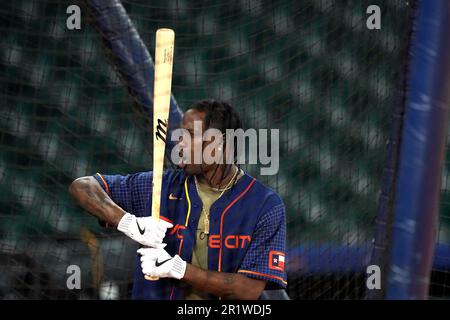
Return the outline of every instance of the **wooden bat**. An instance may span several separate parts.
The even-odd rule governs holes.
[[[153,170],[152,193],[152,208],[151,214],[154,219],[159,220],[163,169],[165,153],[166,137],[168,130],[168,121],[170,106],[171,90],[175,34],[173,30],[165,28],[157,29],[156,36],[155,53],[154,74],[153,125]],[[145,275],[146,280],[158,280],[158,277],[152,277]]]

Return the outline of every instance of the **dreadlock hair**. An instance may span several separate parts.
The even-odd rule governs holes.
[[[229,129],[235,130],[243,128],[242,122],[237,112],[229,103],[213,99],[206,99],[195,102],[190,108],[205,113],[204,123],[205,127],[205,130],[212,128],[219,130],[224,135],[224,146],[228,143],[226,136],[226,130]],[[233,139],[232,143],[234,148],[233,163],[237,165],[240,170],[240,166],[237,164],[238,152],[239,152],[236,139]],[[232,168],[232,164],[227,164],[226,168],[222,173],[221,181],[224,179]],[[219,165],[217,165],[211,179],[216,175]],[[235,179],[237,179],[236,175]]]

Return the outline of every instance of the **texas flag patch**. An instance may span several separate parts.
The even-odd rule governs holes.
[[[285,254],[282,252],[274,251],[270,251],[269,256],[269,269],[277,270],[280,271],[284,271],[285,269]]]

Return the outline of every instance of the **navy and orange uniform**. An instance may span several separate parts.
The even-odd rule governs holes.
[[[221,272],[240,273],[251,278],[268,280],[266,289],[275,289],[286,288],[287,278],[285,270],[286,260],[286,223],[285,208],[282,200],[276,193],[245,173],[230,190],[211,205],[210,212],[210,232],[208,244],[208,269]],[[196,238],[197,228],[201,213],[202,203],[195,187],[194,177],[188,176],[181,170],[166,170],[163,175],[160,218],[170,222],[175,226],[168,230],[164,241],[167,245],[166,250],[171,255],[177,254],[188,263],[191,261]],[[126,211],[140,217],[150,216],[151,206],[151,192],[152,172],[143,172],[124,176],[120,175],[102,175],[97,173],[94,177],[114,202]],[[146,281],[142,273],[138,255],[135,264],[132,299],[183,299],[187,291],[186,284],[179,280],[163,278],[157,281]],[[218,298],[210,295],[211,299]]]

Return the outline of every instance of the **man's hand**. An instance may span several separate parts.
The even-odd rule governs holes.
[[[145,275],[149,275],[151,277],[183,279],[186,269],[186,262],[184,261],[177,255],[173,257],[168,254],[163,248],[158,249],[152,248],[142,248],[137,251],[141,256],[141,263],[142,271]]]
[[[162,242],[167,230],[168,229],[173,227],[173,225],[163,220],[156,220],[151,217],[137,217],[131,214],[127,213],[122,217],[119,223],[117,229],[122,232],[135,241],[141,244],[149,247],[158,248],[163,248],[166,246]]]

